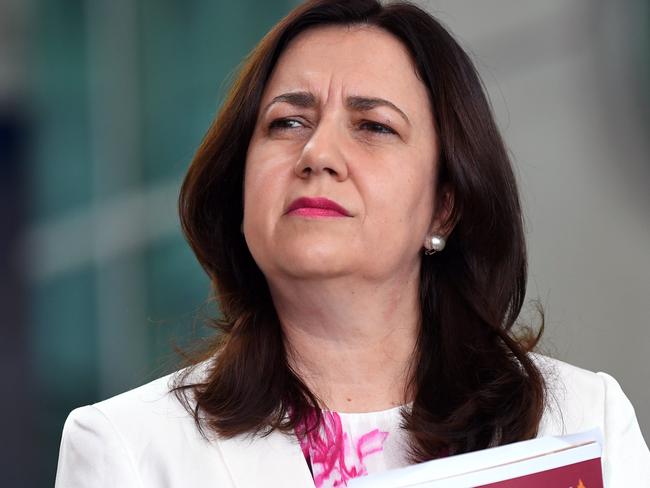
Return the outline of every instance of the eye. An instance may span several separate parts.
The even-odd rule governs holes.
[[[295,119],[285,118],[281,118],[272,121],[269,125],[269,130],[282,130],[293,129],[303,127],[303,123]]]
[[[392,128],[386,125],[379,123],[371,121],[363,121],[360,125],[361,128],[369,131],[374,133],[383,134],[398,134]]]

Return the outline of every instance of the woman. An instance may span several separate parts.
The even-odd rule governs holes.
[[[650,458],[630,403],[610,375],[592,373],[531,353],[539,335],[513,330],[525,294],[526,262],[520,205],[510,164],[472,62],[442,26],[424,11],[408,4],[381,5],[373,0],[311,1],[297,8],[264,38],[248,60],[189,168],[180,196],[180,213],[185,235],[213,283],[224,317],[216,322],[221,333],[190,368],[104,402],[74,410],[64,428],[56,486],[341,486],[354,477],[439,457],[530,438],[600,427],[605,436],[604,475],[610,487],[650,480]]]

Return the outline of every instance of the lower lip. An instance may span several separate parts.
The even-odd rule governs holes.
[[[289,212],[289,215],[301,216],[306,217],[345,217],[347,216],[337,211],[332,209],[316,208],[299,208]]]

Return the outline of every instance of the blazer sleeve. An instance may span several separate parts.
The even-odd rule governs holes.
[[[95,406],[85,406],[72,411],[66,420],[63,430],[55,484],[55,488],[106,488],[110,487],[131,488],[143,488],[132,460],[119,434],[106,416]]]
[[[646,486],[650,477],[650,453],[644,440],[632,405],[615,379],[606,373],[598,372],[605,386],[605,406],[604,433],[605,443],[603,456],[605,487]]]

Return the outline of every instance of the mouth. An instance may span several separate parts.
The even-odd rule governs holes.
[[[308,217],[350,217],[350,213],[345,208],[333,201],[322,197],[312,198],[306,197],[302,197],[293,201],[284,214]]]

